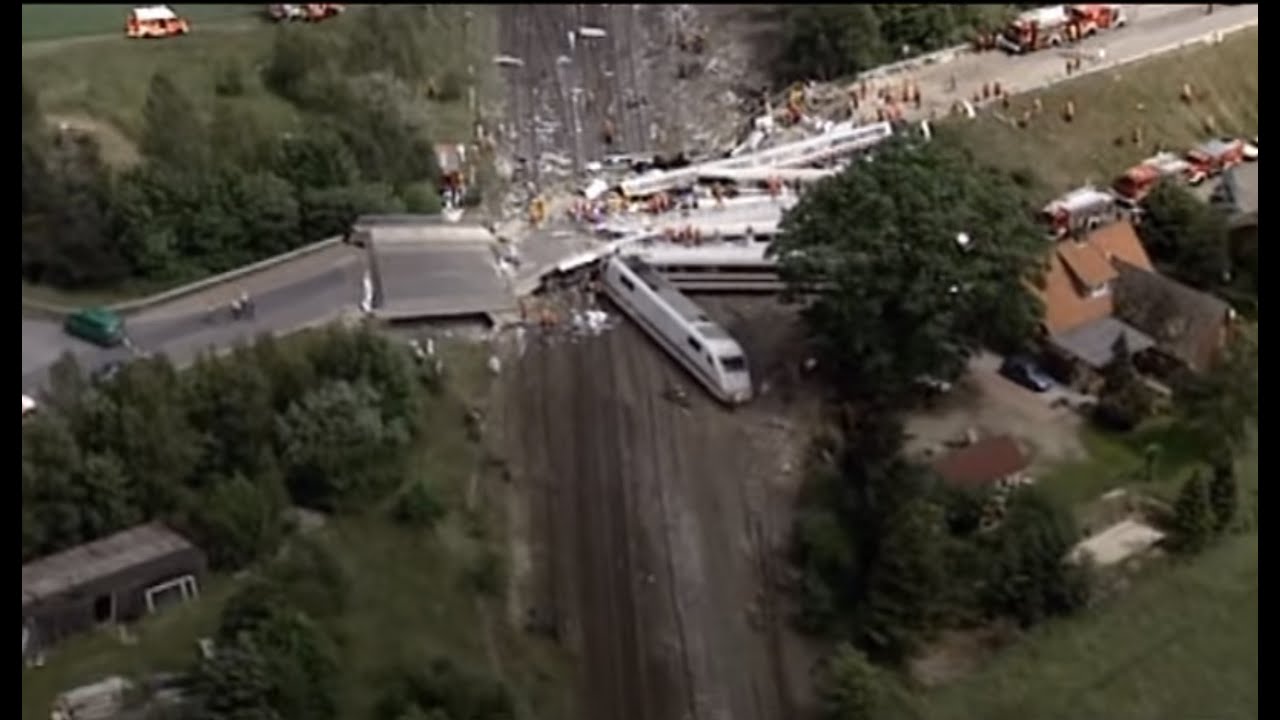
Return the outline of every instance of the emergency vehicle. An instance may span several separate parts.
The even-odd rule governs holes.
[[[1110,4],[1086,4],[1082,5],[1058,5],[1031,10],[1018,15],[996,39],[996,44],[1007,51],[1017,55],[1077,41],[1091,36],[1101,31],[1119,28],[1127,24],[1127,19],[1120,5]]]
[[[1241,139],[1214,139],[1201,144],[1189,151],[1185,157],[1191,168],[1188,180],[1194,185],[1208,178],[1213,177],[1234,166],[1244,162],[1246,153],[1245,144]]]
[[[1051,202],[1042,209],[1041,218],[1049,226],[1051,238],[1059,239],[1073,233],[1092,231],[1098,227],[1119,217],[1120,213],[1115,196],[1110,193],[1091,186],[1086,186],[1070,192]]]
[[[267,6],[268,15],[273,21],[281,22],[298,20],[312,22],[316,22],[338,16],[344,12],[346,6],[339,4],[273,4]]]
[[[131,39],[164,38],[186,35],[190,32],[190,24],[186,19],[179,16],[168,6],[159,5],[134,8],[127,17],[125,28],[126,37]]]
[[[1193,166],[1186,160],[1170,152],[1162,152],[1130,168],[1113,183],[1112,190],[1122,203],[1132,206],[1140,204],[1162,179],[1182,181],[1190,181],[1193,173]]]

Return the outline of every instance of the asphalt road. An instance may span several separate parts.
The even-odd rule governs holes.
[[[130,318],[126,321],[128,334],[137,352],[165,354],[179,364],[190,362],[202,351],[212,348],[227,348],[265,333],[282,333],[335,318],[345,311],[356,309],[361,298],[364,266],[351,257],[321,271],[281,279],[280,285],[254,294],[255,316],[252,320],[233,321],[225,304],[219,305],[218,316],[212,323],[203,307],[177,315],[162,307]],[[85,368],[93,369],[110,362],[128,360],[135,352],[125,347],[106,349],[66,336],[58,323],[24,318],[22,344],[22,385],[24,392],[34,391],[43,383],[49,366],[65,352],[71,352]],[[190,302],[178,301],[190,307]]]

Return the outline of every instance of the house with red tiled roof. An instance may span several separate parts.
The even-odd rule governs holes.
[[[1131,222],[1123,221],[1102,226],[1086,235],[1065,238],[1050,245],[1047,270],[1042,287],[1037,289],[1046,308],[1042,326],[1051,358],[1060,360],[1057,374],[1066,375],[1086,386],[1110,363],[1118,341],[1122,336],[1131,354],[1140,355],[1151,349],[1195,370],[1206,368],[1225,336],[1225,324],[1233,316],[1226,304],[1210,295],[1195,290],[1157,273]]]

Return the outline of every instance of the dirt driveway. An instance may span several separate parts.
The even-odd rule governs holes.
[[[579,658],[578,717],[624,720],[783,720],[800,716],[812,653],[786,630],[786,612],[779,592],[782,547],[790,525],[799,454],[808,435],[799,400],[806,394],[787,382],[788,366],[776,348],[794,348],[795,318],[775,306],[762,313],[742,312],[740,304],[705,302],[703,306],[742,339],[758,375],[771,377],[771,391],[759,402],[731,413],[709,399],[635,327],[624,323],[597,337],[546,343],[530,336],[525,355],[506,364],[503,395],[492,410],[517,501],[509,509],[511,523],[528,545],[515,555],[516,611],[540,617]],[[693,400],[687,409],[662,398],[672,383],[688,388]]]
[[[1054,401],[1064,394],[1057,389],[1044,393],[1033,393],[998,374],[1000,358],[987,352],[971,360],[969,373],[932,408],[915,413],[907,422],[908,441],[907,452],[914,455],[927,455],[963,438],[970,429],[982,436],[1008,434],[1022,441],[1032,451],[1034,467],[1083,457],[1085,452],[1079,440],[1080,415],[1065,407],[1054,407]]]

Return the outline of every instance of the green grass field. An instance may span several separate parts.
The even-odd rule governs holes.
[[[127,14],[136,5],[118,4],[72,4],[64,5],[42,4],[23,4],[22,9],[22,43],[88,36],[118,34],[122,33]],[[221,22],[234,19],[249,20],[262,17],[263,5],[194,5],[171,5],[174,11],[191,22],[194,28],[206,22]]]
[[[997,118],[998,111],[983,113],[975,121],[945,123],[946,131],[953,133],[985,160],[1007,169],[1027,171],[1039,184],[1038,190],[1046,196],[1089,182],[1106,185],[1128,167],[1153,154],[1156,144],[1179,153],[1211,136],[1204,126],[1205,117],[1212,117],[1220,134],[1252,136],[1258,132],[1259,102],[1259,53],[1257,29],[1236,32],[1216,46],[1198,46],[1059,84],[1045,90],[1015,97],[1008,116],[1019,117],[1039,96],[1045,109],[1024,130]],[[1180,101],[1182,84],[1189,82],[1199,95],[1192,106]],[[1059,114],[1068,99],[1075,100],[1076,116],[1069,124]],[[1133,129],[1142,128],[1142,144],[1132,143]]]
[[[462,420],[466,406],[486,393],[490,377],[484,367],[484,350],[474,345],[445,345],[439,349],[449,369],[450,394],[426,408],[428,433],[411,464],[410,479],[424,478],[440,493],[450,513],[435,531],[403,529],[390,521],[385,506],[361,515],[332,519],[317,536],[348,574],[351,591],[346,614],[337,622],[342,642],[343,683],[339,690],[340,718],[368,718],[392,671],[421,665],[439,655],[503,678],[515,694],[521,718],[569,718],[565,678],[571,671],[570,661],[557,646],[509,625],[501,598],[482,598],[464,584],[464,576],[484,549],[505,554],[506,543],[500,502],[489,502],[482,491],[473,511],[466,511],[468,486],[480,474],[481,449],[467,438]],[[196,656],[195,640],[215,630],[220,609],[238,581],[216,577],[199,602],[140,624],[134,631],[142,641],[127,647],[107,633],[75,639],[62,646],[42,669],[22,669],[23,720],[46,719],[55,694],[115,674],[136,677],[155,672],[183,670]],[[502,487],[490,477],[488,485]]]

